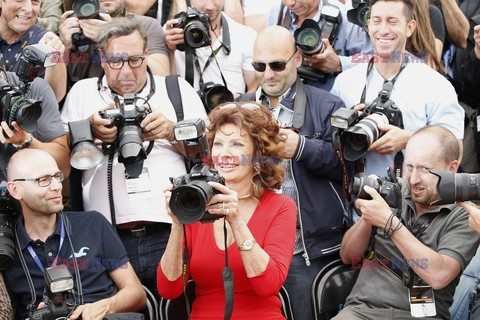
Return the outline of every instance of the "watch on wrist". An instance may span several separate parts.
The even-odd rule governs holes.
[[[247,240],[242,243],[239,247],[239,250],[242,251],[250,251],[253,247],[255,245],[256,241],[254,239],[252,240]]]
[[[29,147],[31,144],[33,140],[33,137],[29,132],[28,135],[26,139],[20,144],[12,144],[17,150],[21,150]]]

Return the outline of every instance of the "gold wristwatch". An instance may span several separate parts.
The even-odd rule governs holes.
[[[250,251],[253,247],[256,242],[254,239],[252,240],[247,240],[242,243],[243,244],[239,246],[239,250],[242,251]]]

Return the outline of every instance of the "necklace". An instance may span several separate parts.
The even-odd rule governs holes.
[[[239,199],[237,200],[243,200],[249,198],[251,195],[251,193],[241,196],[236,197]]]

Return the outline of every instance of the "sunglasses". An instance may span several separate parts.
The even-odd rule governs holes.
[[[290,58],[286,61],[281,61],[283,60],[269,62],[268,65],[272,71],[277,72],[279,72],[285,70],[286,66],[295,55],[297,51],[295,49],[295,51]],[[256,72],[265,72],[267,63],[255,61],[251,63]]]
[[[229,103],[218,107],[220,110],[225,109],[241,108],[243,108],[251,110],[256,110],[260,109],[260,106],[256,104],[252,103],[245,103],[241,104],[237,103]]]

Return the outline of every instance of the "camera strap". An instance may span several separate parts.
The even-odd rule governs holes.
[[[305,112],[307,101],[304,85],[300,78],[297,76],[296,85],[296,91],[294,101],[294,112],[293,114],[292,125],[294,129],[300,129],[303,125],[305,117]]]

